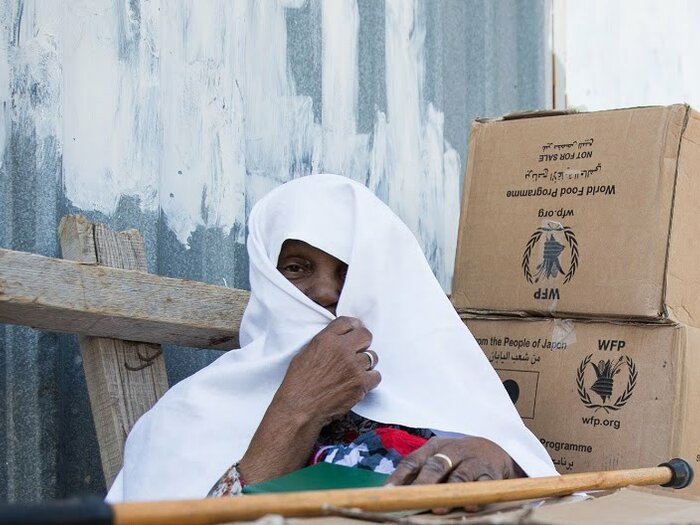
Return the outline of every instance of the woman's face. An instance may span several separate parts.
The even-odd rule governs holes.
[[[282,274],[287,279],[312,300],[335,315],[337,305],[344,283],[348,265],[331,255],[300,240],[288,239],[283,243],[276,267]]]

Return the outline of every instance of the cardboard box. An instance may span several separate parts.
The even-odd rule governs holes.
[[[501,319],[471,318],[464,320],[503,381],[525,423],[541,441],[553,459],[560,473],[646,467],[655,466],[674,457],[684,457],[698,471],[700,467],[700,330],[689,326],[576,321],[556,319]],[[683,491],[700,495],[700,482]]]
[[[436,525],[441,523],[518,525],[525,524],[570,525],[645,525],[678,524],[692,525],[700,523],[700,501],[693,497],[686,496],[684,490],[678,494],[671,492],[661,492],[645,487],[628,487],[613,492],[599,491],[543,500],[528,500],[516,502],[503,502],[486,505],[483,513],[475,514],[453,509],[448,518],[437,518],[424,514],[410,521]],[[294,525],[367,525],[367,518],[361,519],[349,508],[341,517],[334,516],[306,518],[302,517],[294,518]]]
[[[700,187],[700,114],[683,105],[595,112],[480,121],[472,125],[452,295],[453,304],[461,312],[524,314],[677,321],[700,327]]]

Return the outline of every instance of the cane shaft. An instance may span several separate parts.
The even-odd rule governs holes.
[[[630,485],[658,485],[666,483],[672,478],[672,472],[667,466],[641,469],[571,474],[554,477],[442,484],[360,489],[335,490],[253,495],[242,497],[143,503],[126,503],[113,505],[114,525],[208,525],[228,521],[253,520],[267,514],[280,514],[290,517],[307,517],[324,515],[326,505],[349,508],[356,507],[366,511],[379,512],[446,507],[458,507],[475,504],[483,504],[566,495],[578,491],[621,488]]]

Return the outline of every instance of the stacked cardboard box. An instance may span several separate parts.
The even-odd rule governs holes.
[[[454,303],[501,377],[525,422],[541,440],[562,473],[655,465],[676,455],[700,465],[700,261],[700,115],[684,104],[587,113],[563,114],[543,113],[474,122],[470,140],[452,297]]]

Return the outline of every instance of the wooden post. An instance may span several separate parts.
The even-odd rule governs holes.
[[[138,418],[155,404],[168,388],[167,376],[160,345],[141,343],[98,337],[80,336],[80,346],[93,417],[96,429],[104,475],[107,487],[111,485],[123,463],[123,450],[126,437]],[[63,258],[86,263],[147,272],[147,266],[143,238],[137,230],[115,232],[100,224],[93,224],[82,216],[70,215],[63,218],[59,227],[60,242]]]

